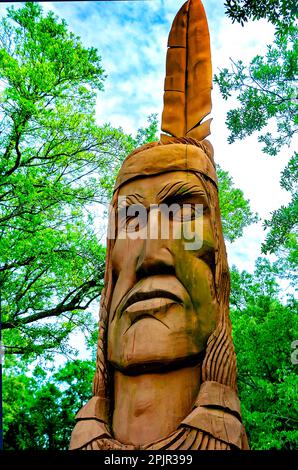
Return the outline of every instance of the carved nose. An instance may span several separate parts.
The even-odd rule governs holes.
[[[143,240],[142,249],[137,261],[136,272],[138,278],[140,278],[155,274],[175,274],[175,268],[173,256],[170,250],[170,243],[169,239],[162,239],[159,237],[150,238],[150,234],[157,233],[160,235],[160,231],[150,231],[150,227],[154,224],[162,223],[155,214],[150,214],[149,212],[147,230],[147,238]]]
[[[166,247],[158,245],[158,240],[150,241],[148,244],[148,240],[144,240],[144,249],[139,257],[137,262],[136,273],[138,279],[149,275],[158,274],[174,274],[175,272],[173,257],[170,252]]]

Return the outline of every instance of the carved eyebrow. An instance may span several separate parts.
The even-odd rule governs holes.
[[[183,181],[179,181],[175,183],[169,183],[164,186],[157,194],[159,202],[178,196],[183,196],[187,195],[192,196],[199,195],[207,197],[206,193],[204,189],[195,184],[188,182]]]

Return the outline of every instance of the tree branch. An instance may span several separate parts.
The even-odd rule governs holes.
[[[91,302],[89,300],[86,305],[83,306],[79,304],[83,298],[90,288],[98,286],[98,282],[94,279],[93,279],[81,285],[77,293],[70,302],[66,303],[66,299],[70,298],[70,294],[67,295],[64,300],[55,307],[51,309],[46,310],[30,315],[26,318],[17,320],[13,322],[2,322],[2,329],[10,329],[18,327],[19,325],[23,325],[47,318],[49,317],[58,316],[63,313],[75,310],[85,310]],[[100,295],[100,292],[95,296],[91,299],[93,300]]]
[[[35,257],[31,256],[21,261],[16,262],[8,264],[4,264],[4,265],[0,267],[0,272],[23,266],[29,265],[33,260],[34,262]]]
[[[9,176],[19,167],[21,160],[21,153],[19,149],[19,144],[20,136],[17,132],[16,135],[15,148],[17,156],[17,157],[14,164],[8,171],[4,173],[4,177],[8,177]]]

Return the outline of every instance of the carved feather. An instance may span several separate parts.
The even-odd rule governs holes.
[[[166,74],[164,92],[164,107],[162,117],[162,130],[174,137],[192,137],[201,141],[210,134],[210,127],[211,119],[201,122],[211,111],[212,68],[211,64],[210,41],[207,19],[201,0],[188,0],[181,8],[174,19],[169,36],[166,64]],[[166,136],[161,135],[161,139],[166,141]]]

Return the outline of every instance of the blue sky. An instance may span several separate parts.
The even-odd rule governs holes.
[[[184,0],[139,0],[141,1],[65,2],[52,2],[42,3],[44,10],[53,10],[60,18],[65,18],[71,30],[81,37],[85,47],[98,47],[107,76],[104,92],[98,95],[97,112],[98,123],[110,122],[117,127],[121,126],[126,132],[135,133],[140,126],[146,125],[147,116],[151,113],[156,113],[161,117],[163,98],[163,88],[167,38],[173,18]],[[243,190],[246,198],[250,200],[252,209],[260,215],[262,219],[267,218],[272,211],[288,201],[289,195],[279,187],[280,172],[287,163],[291,150],[285,149],[277,158],[262,155],[261,146],[254,135],[232,145],[227,144],[228,132],[225,125],[225,115],[235,101],[224,102],[215,86],[213,91],[212,132],[210,139],[215,149],[215,159],[232,177],[236,186]],[[233,24],[224,14],[224,0],[204,0],[210,30],[213,68],[214,72],[229,65],[229,58],[247,60],[258,54],[264,54],[267,44],[273,40],[273,27],[264,20],[248,24],[243,28],[237,24]],[[241,269],[253,270],[255,260],[260,254],[260,245],[264,237],[262,221],[245,229],[244,236],[232,244],[227,244],[230,265],[235,264]],[[1,2],[0,14],[4,13],[8,2]]]

